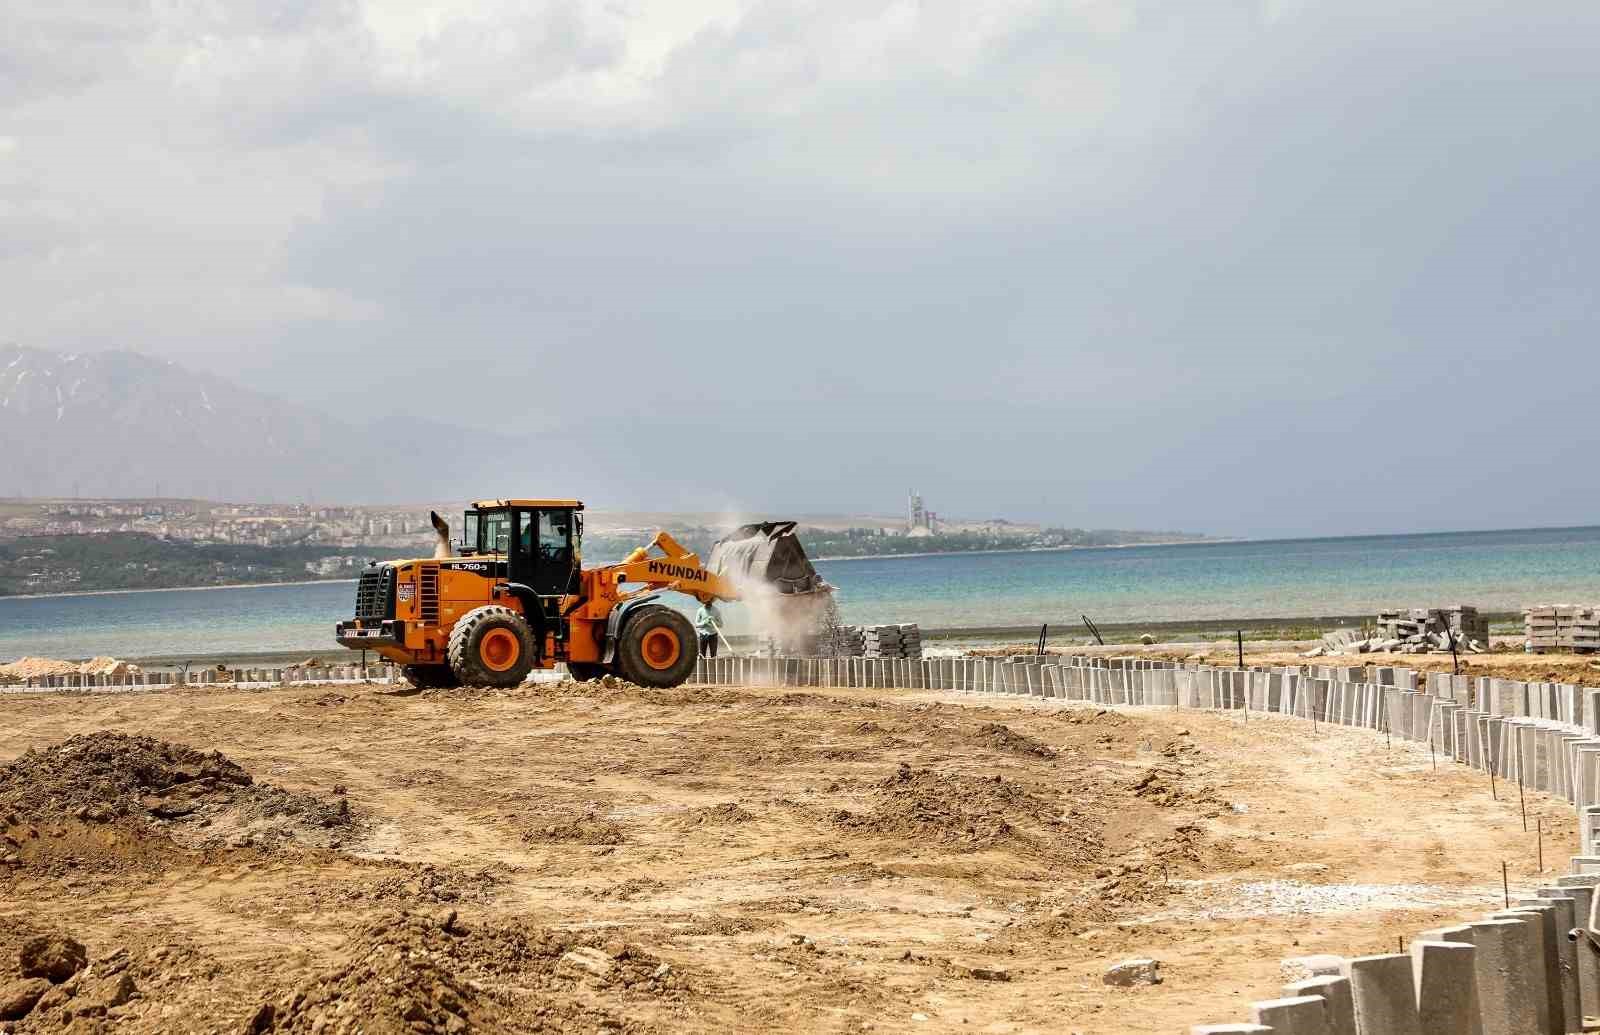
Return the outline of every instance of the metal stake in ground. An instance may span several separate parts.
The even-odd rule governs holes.
[[[1521,811],[1522,827],[1523,831],[1526,832],[1526,819],[1527,819],[1524,788],[1519,776],[1518,786],[1519,796],[1519,803]]]
[[[1542,859],[1542,818],[1536,818],[1537,841],[1538,851],[1538,872],[1542,873],[1544,869]]]
[[[1509,910],[1509,895],[1508,872],[1508,867],[1506,862],[1502,860],[1502,874],[1505,908]]]
[[[1045,654],[1045,650],[1048,627],[1047,623],[1041,625],[1041,629],[1038,641],[1037,656],[1043,657]]]
[[[1236,630],[1237,643],[1238,647],[1238,669],[1244,669],[1244,658],[1242,646],[1242,630]]]
[[[1104,641],[1097,628],[1087,615],[1081,615],[1083,621],[1100,646],[1104,646]]]

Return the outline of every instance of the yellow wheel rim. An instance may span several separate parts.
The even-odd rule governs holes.
[[[480,643],[480,654],[485,667],[500,673],[513,668],[521,656],[521,647],[519,639],[509,630],[498,628],[487,631]]]
[[[641,653],[646,663],[652,668],[659,671],[671,668],[681,656],[682,647],[678,636],[671,628],[659,627],[646,632],[641,641]]]

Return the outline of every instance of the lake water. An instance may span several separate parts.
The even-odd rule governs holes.
[[[851,623],[918,622],[928,629],[1053,625],[1076,628],[1083,612],[1104,623],[1374,614],[1381,607],[1467,603],[1489,611],[1510,611],[1543,602],[1600,603],[1600,527],[1295,540],[1136,548],[950,555],[818,562],[818,570],[836,586],[844,618]],[[0,660],[28,654],[65,657],[333,650],[332,626],[353,608],[353,583],[312,585],[120,593],[81,597],[0,598]],[[734,632],[739,628],[739,607],[726,608]]]

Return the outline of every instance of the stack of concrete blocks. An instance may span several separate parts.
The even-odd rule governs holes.
[[[1407,652],[1449,651],[1453,637],[1457,651],[1466,650],[1474,640],[1483,648],[1489,647],[1488,620],[1472,606],[1459,604],[1446,608],[1389,609],[1378,612],[1377,625],[1383,638],[1389,641],[1399,641],[1399,650]]]
[[[1526,645],[1531,652],[1540,653],[1556,650],[1567,650],[1586,653],[1600,651],[1600,609],[1587,606],[1561,605],[1540,605],[1524,611]]]
[[[864,632],[865,656],[869,658],[897,658],[902,656],[899,629],[897,625],[865,627]]]
[[[865,632],[861,626],[840,626],[835,631],[834,656],[843,658],[863,656],[866,652]]]
[[[912,624],[848,627],[859,631],[863,656],[870,658],[905,658],[920,659],[922,655],[922,644],[919,624]]]

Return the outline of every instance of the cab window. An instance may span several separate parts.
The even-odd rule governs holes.
[[[482,513],[481,520],[481,534],[479,540],[479,551],[508,554],[510,549],[511,531],[511,517],[508,511]]]
[[[566,511],[540,511],[538,520],[539,547],[540,559],[565,563],[570,561],[571,527],[570,513]]]
[[[463,525],[462,543],[464,547],[475,551],[480,549],[479,527],[480,514],[476,511],[469,511],[465,513]]]

